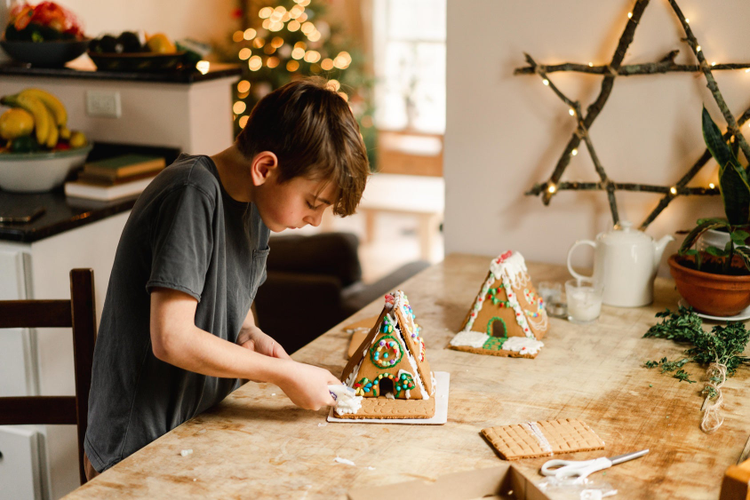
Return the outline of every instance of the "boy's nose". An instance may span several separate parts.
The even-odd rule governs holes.
[[[320,212],[309,216],[305,218],[305,222],[314,227],[318,227],[321,223],[322,219],[322,213]]]

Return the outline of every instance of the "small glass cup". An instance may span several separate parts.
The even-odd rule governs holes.
[[[571,279],[565,282],[565,287],[567,300],[568,320],[577,324],[586,324],[594,322],[599,318],[601,311],[603,288],[602,284],[588,279]]]
[[[536,288],[537,292],[542,298],[544,302],[545,308],[549,309],[548,306],[553,303],[560,302],[562,291],[562,284],[558,282],[541,281],[537,284]]]

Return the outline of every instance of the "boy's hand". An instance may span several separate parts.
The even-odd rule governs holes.
[[[332,406],[336,404],[328,389],[328,385],[333,384],[341,385],[341,381],[327,370],[307,364],[291,361],[293,363],[277,383],[287,396],[298,406],[303,408],[317,411],[324,406]]]
[[[291,359],[282,346],[276,342],[269,336],[256,327],[243,329],[238,338],[238,344],[246,348],[267,356],[283,359]]]

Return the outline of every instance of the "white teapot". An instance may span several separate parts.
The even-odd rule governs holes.
[[[569,250],[567,260],[568,271],[577,279],[592,278],[575,273],[571,263],[571,258],[575,249],[582,245],[588,245],[594,248],[595,254],[593,279],[598,283],[603,283],[603,304],[624,307],[637,307],[650,304],[653,300],[653,284],[663,252],[667,244],[675,239],[669,235],[665,236],[657,242],[643,232],[632,228],[632,223],[622,221],[619,228],[597,235],[596,241],[586,240],[579,240]]]

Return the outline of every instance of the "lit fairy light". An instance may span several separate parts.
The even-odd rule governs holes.
[[[244,61],[245,60],[249,59],[252,55],[252,50],[249,48],[245,47],[240,50],[238,55],[239,59]]]
[[[301,23],[304,23],[306,20],[307,22],[308,17],[307,13],[303,12],[304,13],[300,14],[296,20]]]
[[[288,71],[292,73],[295,72],[299,69],[299,62],[295,60],[289,60],[286,65],[287,72]]]
[[[589,62],[588,65],[589,67],[593,67],[593,62]]]
[[[312,50],[306,52],[304,56],[304,60],[309,63],[315,63],[319,61],[321,57],[320,53],[316,51]]]
[[[202,74],[204,74],[204,75],[208,73],[210,69],[210,62],[205,60],[201,60],[197,62],[195,66],[198,71]]]
[[[717,63],[716,62],[712,62],[711,64],[712,68],[714,65],[715,67]]]
[[[299,30],[301,26],[299,22],[295,20],[291,20],[287,25],[287,29],[291,32],[295,32]]]
[[[345,69],[352,63],[352,59],[349,53],[345,51],[342,51],[334,58],[333,63],[336,68],[341,69]]]
[[[316,30],[316,31],[313,32],[307,35],[308,39],[313,42],[316,42],[320,40],[322,36],[320,32]]]
[[[557,189],[555,184],[551,182],[547,188],[547,190],[550,194],[554,194],[555,193]]]
[[[701,52],[702,48],[699,44],[696,48],[697,53],[698,52]]]
[[[334,66],[333,60],[329,58],[325,58],[321,63],[321,66],[323,70],[328,71],[332,70]]]
[[[236,101],[234,104],[232,109],[235,114],[239,115],[245,112],[247,107],[245,102],[241,101]]]
[[[238,81],[237,88],[238,93],[248,93],[251,87],[251,83],[247,80],[243,80],[239,82]]]
[[[270,19],[265,19],[262,23],[262,28],[266,29],[267,31],[270,27],[272,22]]]
[[[672,195],[676,195],[677,194],[677,190],[674,186],[670,188],[670,192]]]
[[[578,154],[578,150],[579,149],[575,148],[571,151],[571,155],[574,156],[576,156]]]
[[[628,15],[627,15],[629,19],[631,19],[633,15],[633,13],[632,12],[628,12]]]
[[[689,18],[685,18],[686,25],[687,24],[691,23],[690,22]]]
[[[347,102],[349,101],[349,98],[347,94],[343,92],[340,91],[336,93],[341,97]]]
[[[249,118],[249,116],[245,115],[240,118],[239,123],[240,128],[244,128],[246,125]]]
[[[569,115],[574,116],[575,114],[575,110],[572,108],[570,108],[569,111]]]
[[[745,70],[746,73],[750,73],[750,68],[748,68],[746,69]]]
[[[709,183],[709,188],[711,189],[715,189],[715,184],[713,183]]]
[[[304,23],[303,23],[301,27],[301,31],[305,34],[308,34],[312,32],[316,29],[313,23],[308,21]]]
[[[284,39],[278,36],[272,39],[271,44],[273,47],[278,49],[279,48],[284,44]]]
[[[545,79],[542,80],[542,83],[546,86],[548,86],[550,82],[549,81],[549,80],[545,78]]]
[[[252,41],[253,48],[262,48],[265,44],[265,39],[260,37],[256,38]]]
[[[292,51],[291,53],[291,57],[298,60],[303,58],[305,55],[305,51],[303,48],[299,47],[295,47]]]
[[[341,85],[339,81],[335,79],[330,79],[326,84],[326,88],[328,88],[336,92],[340,91]]]
[[[272,69],[277,67],[279,65],[280,61],[278,57],[272,56],[267,59],[266,63],[267,67]]]
[[[243,32],[241,31],[235,31],[232,36],[233,41],[236,42],[241,42],[243,39]]]
[[[267,6],[262,8],[258,11],[258,16],[262,19],[267,19],[273,14],[274,10],[272,7]]]
[[[248,29],[244,31],[243,36],[244,39],[249,41],[254,39],[255,38],[257,34],[256,30],[252,28],[248,28]]]
[[[248,67],[251,71],[255,71],[259,70],[262,66],[262,59],[259,55],[254,55],[249,59],[248,63]]]

